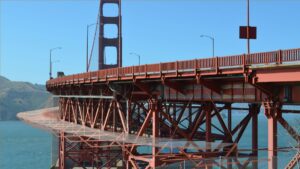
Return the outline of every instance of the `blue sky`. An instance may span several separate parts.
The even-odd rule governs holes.
[[[124,66],[137,65],[139,60],[128,53],[135,52],[141,55],[141,63],[145,64],[207,57],[211,56],[211,43],[208,39],[200,38],[201,33],[215,37],[215,55],[222,56],[244,53],[246,52],[246,40],[239,40],[239,26],[246,25],[246,0],[189,0],[123,0],[123,54]],[[54,60],[60,60],[54,64],[54,71],[64,71],[67,75],[85,71],[86,33],[86,25],[96,21],[98,10],[98,0],[0,0],[0,32],[1,42],[0,46],[1,62],[1,74],[12,80],[44,84],[49,77],[49,49],[60,45],[64,49],[53,52]],[[251,52],[257,52],[300,47],[299,41],[300,37],[300,26],[299,22],[300,16],[300,0],[251,0],[251,26],[258,26],[258,40],[251,40]],[[90,40],[93,35],[93,29],[90,34]]]

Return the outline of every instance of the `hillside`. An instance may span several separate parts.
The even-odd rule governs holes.
[[[50,94],[46,91],[45,86],[41,85],[36,85],[26,82],[14,82],[7,79],[1,76],[0,77],[0,121],[11,120],[16,120],[16,114],[20,112],[37,109],[51,106],[50,101],[51,103],[51,98]]]

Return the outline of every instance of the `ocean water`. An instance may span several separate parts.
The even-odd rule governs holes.
[[[48,169],[51,164],[51,145],[53,140],[51,134],[45,131],[31,127],[31,126],[19,121],[10,121],[6,122],[0,122],[0,169]],[[259,136],[259,148],[266,148],[268,140],[267,139],[267,120],[265,116],[261,113],[259,116],[259,122],[258,120],[259,130],[258,134]],[[290,138],[285,130],[278,124],[278,142],[279,146],[287,146],[294,145],[293,139]],[[251,120],[239,144],[239,148],[251,148]],[[280,151],[278,160],[279,168],[283,168],[295,153],[294,151],[288,152]],[[285,119],[291,124],[295,127],[300,127],[299,119],[300,117],[296,115],[285,115]],[[259,157],[261,161],[258,168],[267,168],[267,151],[259,151]],[[233,123],[237,123],[245,115],[233,113]]]
[[[31,126],[19,121],[7,121],[5,122],[0,122],[0,169],[49,169],[50,164],[51,160],[51,148],[52,140],[50,134],[42,130],[31,127]]]

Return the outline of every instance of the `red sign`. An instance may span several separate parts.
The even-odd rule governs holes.
[[[240,39],[256,39],[257,35],[257,28],[255,27],[248,26],[250,27],[244,26],[240,26]],[[248,31],[249,29],[249,33]]]

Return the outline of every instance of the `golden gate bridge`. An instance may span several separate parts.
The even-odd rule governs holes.
[[[87,168],[188,168],[258,168],[260,162],[267,162],[269,169],[277,168],[278,162],[278,152],[288,147],[278,147],[278,125],[282,126],[291,137],[298,143],[300,139],[297,129],[284,118],[283,114],[288,113],[300,114],[299,110],[288,109],[285,105],[300,105],[300,49],[279,50],[270,52],[242,54],[238,55],[143,65],[122,67],[122,27],[121,0],[101,0],[97,26],[91,54],[88,60],[88,68],[92,63],[92,57],[97,56],[99,70],[54,78],[47,81],[47,90],[53,94],[58,100],[59,107],[17,114],[19,118],[31,124],[51,131],[57,134],[59,141],[58,162],[56,167],[61,169],[78,167]],[[268,128],[268,135],[263,138],[258,138],[258,115],[263,108]],[[251,125],[251,149],[239,149],[239,144],[245,132],[246,128]],[[110,65],[105,62],[105,47],[115,47],[117,51],[116,57],[117,63]],[[118,4],[118,16],[108,17],[103,15],[103,8],[105,4]],[[106,38],[104,34],[106,24],[115,24],[118,28],[118,38]],[[265,158],[258,158],[258,152],[262,150],[258,146],[258,139],[268,139],[268,147],[264,149],[269,155]],[[286,168],[294,168],[300,159],[298,145],[296,145],[297,152],[293,158],[286,162]],[[245,115],[237,123],[233,123],[234,114],[233,110]],[[247,40],[251,38],[252,27],[245,27]],[[235,106],[235,103],[241,103],[248,106]]]

